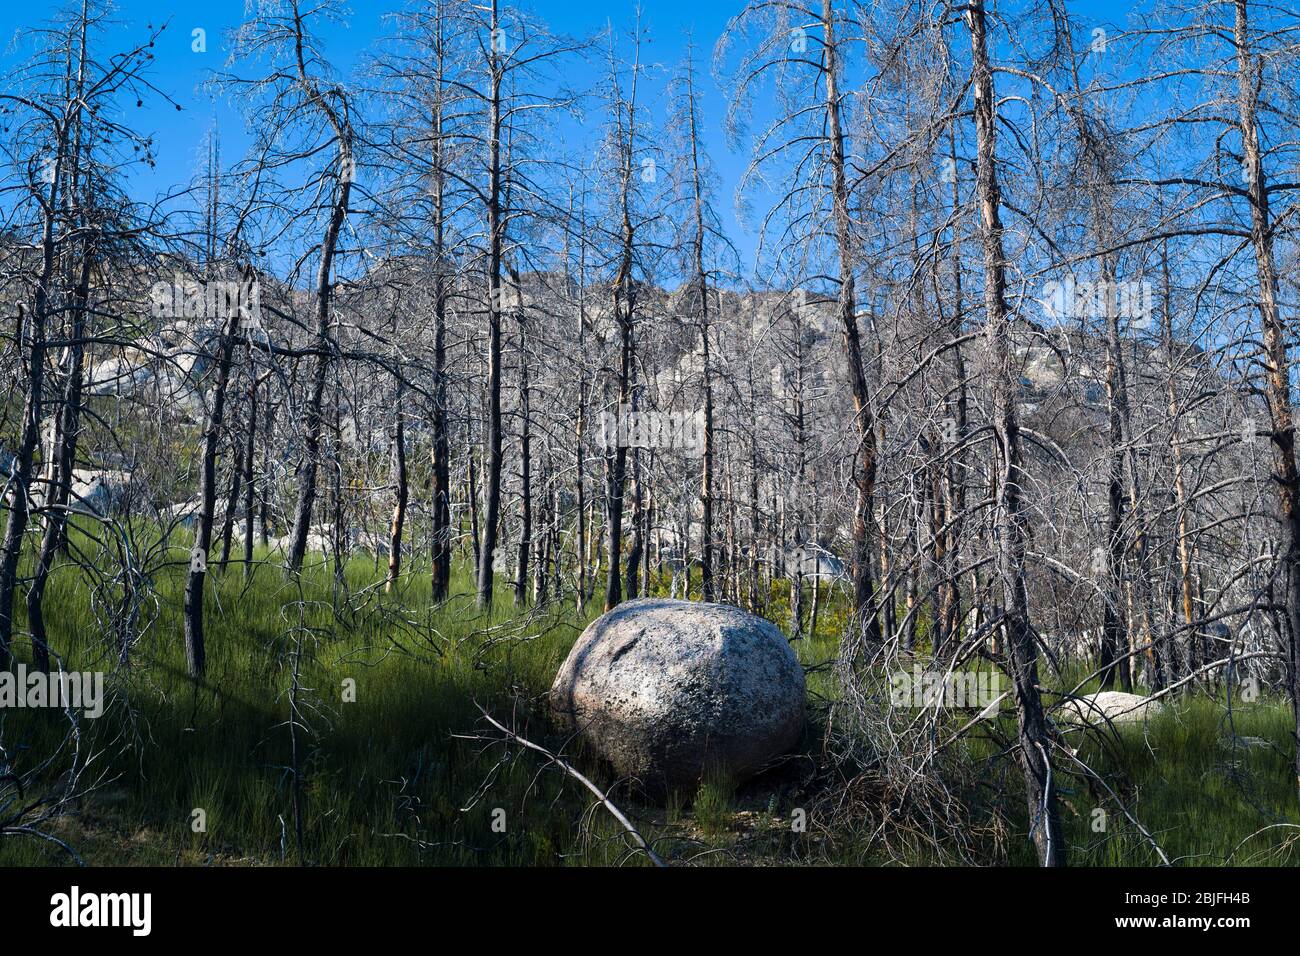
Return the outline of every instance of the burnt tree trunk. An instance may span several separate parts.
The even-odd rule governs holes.
[[[1049,749],[1053,745],[1038,687],[1038,648],[1030,620],[1025,576],[1026,522],[1021,496],[1024,481],[1017,410],[1019,377],[1013,368],[1005,285],[1006,277],[996,159],[996,120],[993,82],[988,56],[983,0],[972,0],[966,11],[972,50],[972,76],[977,142],[977,186],[984,260],[987,356],[1000,479],[996,496],[997,537],[995,555],[1001,588],[1006,646],[1006,665],[1010,673],[1018,725],[1017,757],[1025,780],[1030,832],[1042,866],[1064,866],[1066,852]]]
[[[1293,711],[1293,766],[1297,784],[1300,788],[1300,479],[1295,448],[1296,426],[1290,392],[1290,362],[1287,327],[1279,306],[1279,285],[1273,245],[1273,223],[1257,123],[1258,75],[1263,68],[1261,59],[1251,53],[1246,0],[1235,0],[1235,40],[1237,49],[1238,113],[1251,216],[1251,238],[1256,260],[1266,373],[1266,396],[1270,414],[1276,485],[1286,536],[1284,563],[1286,571],[1286,618],[1288,627],[1286,684]]]
[[[322,431],[324,394],[334,349],[331,337],[333,284],[332,269],[342,228],[347,215],[355,169],[351,128],[345,116],[340,114],[320,92],[314,80],[308,75],[302,52],[302,43],[299,35],[297,67],[298,82],[307,98],[324,116],[332,129],[337,142],[334,196],[320,248],[320,258],[315,279],[315,343],[316,353],[303,420],[303,455],[298,471],[298,493],[287,559],[287,569],[294,574],[300,573],[305,554],[317,491],[317,478]]]
[[[854,406],[857,444],[854,477],[856,497],[853,525],[853,608],[863,625],[863,636],[869,643],[878,643],[881,638],[879,622],[874,608],[875,588],[871,563],[870,529],[873,519],[877,465],[874,413],[863,363],[856,309],[854,258],[845,151],[845,136],[842,126],[833,0],[823,0],[821,17],[824,34],[823,49],[826,90],[826,113],[834,227],[839,261],[839,288],[837,315],[846,354]]]
[[[397,394],[394,433],[394,467],[395,501],[390,527],[388,567],[385,588],[385,593],[391,593],[400,575],[402,540],[409,495],[403,405],[404,391],[399,383]]]
[[[489,58],[491,77],[488,138],[489,159],[487,197],[488,267],[488,329],[487,419],[485,495],[481,545],[478,558],[477,579],[477,605],[482,609],[491,607],[494,590],[494,562],[499,532],[502,474],[502,295],[503,242],[505,226],[502,207],[502,163],[501,159],[502,105],[502,75],[494,48]],[[491,27],[494,37],[498,28],[497,1],[492,0]]]
[[[195,541],[191,554],[184,592],[183,609],[185,652],[189,675],[196,680],[205,673],[206,653],[204,630],[203,590],[207,569],[207,557],[211,547],[216,494],[217,451],[224,425],[225,403],[232,362],[233,347],[240,325],[240,309],[232,309],[217,344],[217,371],[204,428],[199,487],[200,509],[196,521]]]

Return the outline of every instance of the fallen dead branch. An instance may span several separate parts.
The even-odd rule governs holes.
[[[508,739],[542,755],[549,761],[588,789],[631,837],[639,850],[645,853],[656,867],[666,868],[667,864],[663,861],[624,813],[619,809],[597,785],[565,760],[551,751],[521,736],[495,719],[480,705],[476,704],[485,720],[504,735]]]

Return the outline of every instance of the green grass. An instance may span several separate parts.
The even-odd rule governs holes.
[[[298,861],[293,822],[288,693],[295,646],[301,646],[305,724],[301,754],[306,829],[302,859],[319,864],[480,863],[561,862],[561,853],[581,852],[584,860],[605,861],[602,843],[616,832],[602,820],[584,821],[580,799],[551,808],[572,790],[551,774],[535,780],[538,763],[517,756],[502,765],[502,750],[452,738],[481,728],[475,703],[501,704],[518,688],[543,689],[577,632],[554,615],[540,614],[490,651],[480,632],[512,621],[511,601],[504,594],[495,613],[484,619],[465,595],[425,620],[414,609],[418,599],[363,592],[374,564],[358,560],[348,567],[351,609],[324,569],[308,571],[300,589],[272,565],[261,566],[248,586],[238,565],[208,578],[206,679],[197,687],[186,677],[180,637],[181,573],[163,573],[154,580],[157,613],[132,651],[132,665],[114,681],[115,707],[101,719],[81,722],[90,746],[104,749],[110,777],[56,833],[90,861],[134,863]],[[69,568],[54,575],[45,606],[52,645],[72,670],[102,668],[106,654],[83,578]],[[57,713],[19,710],[6,714],[2,740],[20,770],[25,756],[48,753],[66,726]],[[0,864],[59,862],[61,854],[51,843],[0,838]],[[193,809],[206,810],[206,834],[191,831]],[[492,830],[492,810],[506,810],[505,833]],[[346,679],[355,680],[356,702],[343,702]],[[453,586],[467,596],[471,581],[460,575]],[[473,798],[486,779],[492,785],[477,803]]]
[[[1093,768],[1103,768],[1123,790],[1132,815],[1141,821],[1172,862],[1180,865],[1269,864],[1295,865],[1300,859],[1292,845],[1300,834],[1300,818],[1297,814],[1289,709],[1275,700],[1235,705],[1230,720],[1222,701],[1194,697],[1154,717],[1147,727],[1131,727],[1116,736],[1095,737],[1080,747],[1080,757]],[[1073,862],[1104,865],[1161,864],[1149,841],[1115,807],[1114,800],[1095,798],[1084,788],[1067,799]],[[1091,815],[1098,806],[1107,811],[1105,832],[1093,829],[1101,821]]]
[[[540,743],[562,744],[545,721],[542,697],[585,620],[569,605],[520,615],[503,583],[490,616],[475,610],[469,573],[457,566],[453,600],[431,612],[425,568],[414,568],[395,595],[384,595],[371,557],[349,562],[344,591],[322,564],[291,584],[270,558],[246,583],[241,565],[207,576],[208,674],[198,686],[185,676],[180,617],[184,541],[177,540],[173,564],[155,561],[130,666],[112,677],[113,706],[103,718],[81,723],[83,753],[99,753],[82,782],[103,776],[96,789],[46,828],[91,864],[574,865],[638,863],[619,827],[576,786],[531,752],[467,738],[487,733],[476,704]],[[1274,699],[1241,706],[1235,713],[1235,733],[1269,741],[1248,750],[1227,748],[1222,706],[1190,698],[1151,723],[1106,740],[1083,740],[1079,757],[1101,772],[1177,863],[1292,863],[1293,828],[1277,827],[1247,838],[1269,824],[1297,823],[1286,707]],[[658,806],[623,790],[614,797],[669,859],[699,863],[931,862],[923,858],[896,860],[873,853],[865,828],[828,835],[814,824],[805,835],[791,829],[792,815],[815,804],[830,775],[795,770],[773,774],[737,791],[713,782]],[[51,642],[69,669],[112,669],[99,607],[121,593],[68,564],[53,575],[46,603]],[[1108,795],[1091,792],[1081,778],[1062,774],[1071,863],[1109,865],[1160,862]],[[1031,863],[1016,768],[991,738],[975,736],[963,745],[977,778],[966,797],[974,822],[1005,816],[1011,829],[1002,847],[988,846],[988,862]],[[0,714],[0,740],[15,770],[22,771],[53,751],[67,726],[57,713],[19,710]],[[295,657],[300,657],[302,846],[295,835],[288,697]],[[28,837],[0,835],[0,865],[70,863],[57,845]],[[820,762],[826,703],[837,691],[825,667],[809,674],[813,719],[802,748]],[[826,602],[819,634],[798,646],[805,665],[833,658],[844,611],[839,600]],[[577,765],[603,785],[612,782],[602,766],[576,750]],[[784,625],[786,588],[774,587],[767,614]],[[53,787],[64,765],[56,763],[27,797]],[[206,832],[191,828],[196,808],[206,814]],[[356,702],[344,702],[344,681],[355,681]],[[1093,830],[1098,807],[1106,811],[1106,830]]]

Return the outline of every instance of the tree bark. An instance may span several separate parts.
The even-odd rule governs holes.
[[[821,18],[824,35],[823,48],[826,89],[825,108],[830,149],[829,162],[832,184],[832,208],[839,263],[839,289],[837,315],[846,354],[854,405],[857,443],[854,472],[856,499],[853,526],[853,608],[862,624],[864,638],[872,644],[881,641],[880,627],[874,607],[875,591],[871,562],[870,528],[873,519],[877,463],[874,412],[864,368],[856,311],[854,258],[840,98],[834,8],[832,0],[823,0]]]
[[[1273,246],[1273,224],[1257,122],[1258,74],[1262,67],[1261,59],[1252,55],[1246,0],[1236,0],[1234,33],[1237,55],[1239,129],[1242,139],[1243,161],[1247,173],[1251,223],[1251,240],[1256,259],[1266,372],[1266,396],[1270,414],[1276,485],[1286,536],[1284,563],[1287,573],[1286,617],[1288,626],[1286,683],[1293,713],[1293,767],[1297,785],[1300,789],[1300,480],[1295,447],[1296,427],[1290,393],[1290,360],[1286,325],[1279,306],[1278,277]]]
[[[203,590],[207,569],[207,556],[211,549],[213,521],[216,497],[216,468],[217,450],[224,425],[225,402],[231,367],[234,342],[239,330],[241,316],[239,309],[233,309],[227,318],[217,345],[217,374],[204,427],[199,486],[200,510],[196,520],[196,533],[184,590],[183,607],[184,637],[187,666],[190,677],[197,680],[204,676],[206,665],[206,650],[204,628]]]
[[[488,145],[487,229],[489,246],[488,255],[488,338],[486,486],[481,545],[477,573],[477,604],[480,609],[491,608],[494,589],[494,560],[498,542],[502,472],[502,423],[501,402],[502,380],[502,283],[504,220],[502,207],[501,118],[502,96],[501,92],[502,76],[494,46],[489,57],[490,79]],[[498,0],[492,0],[490,26],[494,38],[498,27]]]
[[[351,128],[317,88],[315,82],[308,74],[304,59],[301,18],[295,7],[295,20],[297,32],[297,80],[305,95],[325,116],[337,140],[335,182],[336,190],[321,245],[320,259],[315,280],[315,331],[317,355],[312,374],[303,420],[304,447],[298,474],[298,494],[287,559],[287,569],[295,575],[301,571],[314,508],[323,420],[322,414],[325,388],[333,351],[331,336],[332,316],[332,266],[343,224],[347,216],[355,167]]]
[[[996,497],[997,540],[995,557],[1002,591],[1007,656],[1018,722],[1018,759],[1024,776],[1031,836],[1042,866],[1064,866],[1066,853],[1050,754],[1052,743],[1038,688],[1038,649],[1030,621],[1025,576],[1026,520],[1021,499],[1023,476],[1017,408],[1019,378],[1013,369],[1005,291],[1005,265],[996,159],[996,121],[994,92],[988,53],[983,0],[972,0],[966,11],[972,50],[972,77],[978,154],[977,175],[985,277],[986,345],[995,435],[1001,475]]]
[[[395,501],[390,527],[388,568],[385,586],[385,593],[391,593],[400,575],[402,542],[409,493],[403,406],[404,393],[400,384],[397,391],[397,407],[394,431],[394,467]]]

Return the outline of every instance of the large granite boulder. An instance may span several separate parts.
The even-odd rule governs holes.
[[[732,606],[662,599],[629,600],[593,622],[581,635],[560,670],[550,693],[551,709],[561,724],[576,731],[619,772],[652,789],[695,785],[707,778],[745,779],[796,744],[804,725],[806,697],[803,671],[783,634],[771,623]]]

